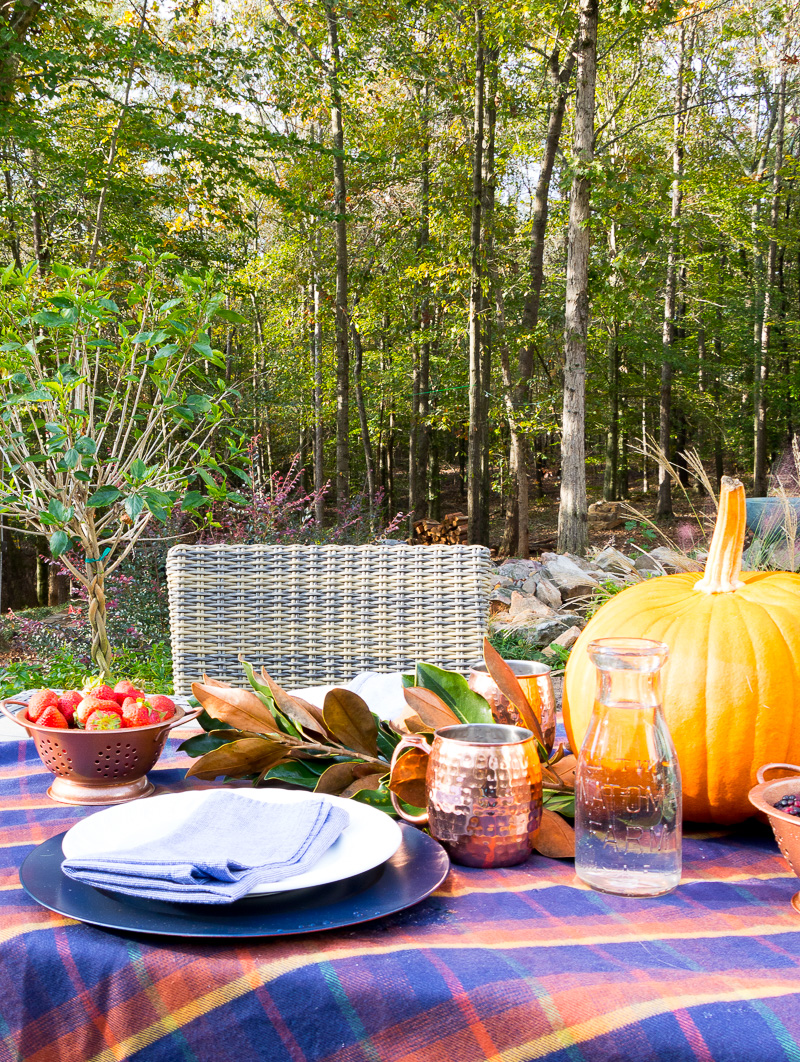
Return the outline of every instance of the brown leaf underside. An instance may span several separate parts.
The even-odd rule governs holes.
[[[328,692],[325,697],[322,715],[326,727],[336,740],[353,751],[374,757],[378,756],[377,738],[378,730],[375,720],[365,702],[356,694],[348,690],[337,688]]]
[[[376,773],[374,765],[368,764],[358,761],[348,761],[334,764],[324,771],[315,787],[315,792],[331,795],[341,795],[357,781],[368,778]]]
[[[484,638],[484,661],[491,677],[497,685],[501,692],[517,709],[524,726],[531,730],[534,736],[544,745],[544,738],[539,721],[533,708],[529,703],[516,676],[508,665],[490,643],[488,639]]]
[[[408,705],[419,717],[426,726],[434,730],[447,726],[460,724],[461,721],[443,700],[434,693],[422,687],[404,688],[404,697]]]
[[[208,714],[241,730],[280,734],[279,729],[272,714],[259,698],[250,691],[233,687],[222,689],[215,685],[209,686],[199,683],[192,683],[192,692]]]
[[[561,816],[547,809],[543,809],[540,828],[535,841],[535,848],[541,854],[549,858],[570,858],[575,856],[575,839],[574,828]]]
[[[187,772],[187,777],[195,777],[212,780],[221,775],[243,776],[248,774],[263,773],[288,760],[287,748],[267,738],[257,737],[249,737],[234,741],[208,753],[196,761]]]
[[[261,674],[264,681],[268,686],[278,708],[289,720],[315,736],[325,739],[329,736],[324,725],[322,714],[319,709],[302,699],[289,694],[276,683],[262,666]]]

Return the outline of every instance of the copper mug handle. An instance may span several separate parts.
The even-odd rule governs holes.
[[[800,766],[794,764],[773,762],[762,766],[757,771],[757,780],[759,784],[763,784],[766,780],[764,776],[766,772],[777,769],[785,769],[800,775]]]
[[[402,739],[395,748],[392,756],[390,770],[393,771],[402,751],[409,748],[416,748],[429,756],[432,748],[422,736],[410,736]],[[390,797],[393,808],[400,818],[414,825],[428,825],[428,814],[427,810],[418,815],[412,815],[403,810],[395,793],[390,789]]]

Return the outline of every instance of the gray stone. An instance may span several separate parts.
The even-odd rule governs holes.
[[[503,587],[498,587],[490,595],[489,600],[490,604],[496,603],[505,606],[510,606],[512,597],[512,592],[510,589]]]
[[[550,645],[557,645],[563,648],[571,648],[580,636],[581,630],[576,626],[568,628],[556,638]]]
[[[496,590],[514,585],[514,580],[505,576],[500,576],[494,578],[493,587]]]
[[[549,618],[553,616],[553,610],[533,595],[525,595],[516,591],[512,591],[509,611],[510,615],[515,616],[522,614],[539,618]]]
[[[555,586],[561,595],[562,601],[566,602],[581,598],[589,598],[600,584],[585,572],[574,571],[554,565],[548,565],[547,569],[550,580]]]
[[[554,609],[560,608],[562,604],[562,598],[560,592],[554,584],[544,577],[540,577],[539,581],[536,587],[535,592],[537,598],[544,603]]]
[[[504,562],[497,570],[497,576],[507,578],[516,582],[523,582],[542,566],[538,562],[530,560],[516,559]]]
[[[659,546],[649,552],[650,557],[656,560],[668,572],[677,572],[700,571],[702,567],[700,563],[692,559],[665,546]]]
[[[566,559],[570,561],[581,570],[588,571],[593,567],[592,563],[585,558],[568,552],[562,555],[562,559]]]
[[[582,628],[585,626],[586,622],[585,618],[577,613],[564,611],[556,613],[556,616],[559,621],[567,627],[576,626]]]
[[[653,572],[657,574],[661,574],[661,568],[654,558],[646,553],[637,556],[635,562],[635,569],[640,572]]]
[[[620,551],[613,547],[609,546],[596,555],[593,562],[595,567],[605,572],[611,572],[634,573],[636,570],[634,562]]]

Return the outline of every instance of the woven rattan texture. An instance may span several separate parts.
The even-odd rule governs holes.
[[[167,565],[175,692],[184,694],[203,673],[238,686],[246,685],[238,654],[258,667],[263,666],[284,688],[343,682],[364,671],[388,672],[409,669],[418,659],[463,672],[481,656],[493,570],[488,549],[478,546],[273,546],[267,545],[179,546],[169,550]]]

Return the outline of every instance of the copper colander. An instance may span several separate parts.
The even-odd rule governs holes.
[[[156,763],[164,747],[169,731],[196,718],[202,709],[187,711],[176,705],[176,715],[167,721],[140,727],[106,731],[62,730],[41,726],[27,719],[27,706],[21,701],[8,700],[0,703],[0,711],[25,729],[32,738],[43,763],[55,776],[47,792],[53,800],[68,804],[91,805],[107,805],[125,802],[152,793],[154,788],[145,775]],[[16,712],[9,710],[8,705],[19,705]]]
[[[757,785],[751,789],[748,795],[751,804],[759,811],[768,817],[780,850],[793,872],[800,878],[800,817],[794,817],[774,806],[783,796],[800,793],[800,766],[783,763],[770,763],[757,770]],[[794,776],[766,780],[766,774],[775,770],[792,771]],[[795,910],[800,914],[800,891],[793,896],[791,903]]]

